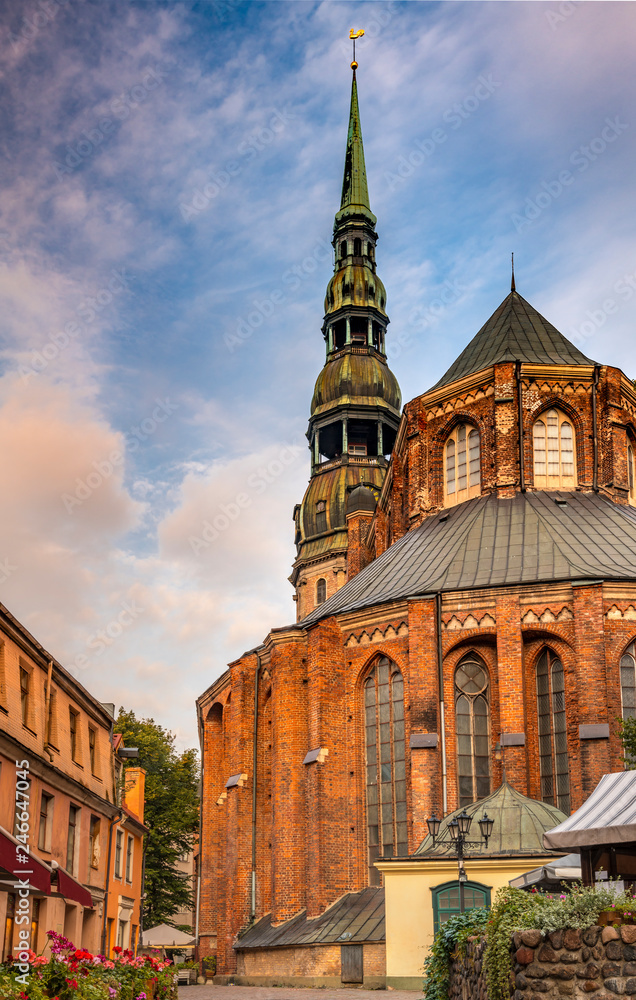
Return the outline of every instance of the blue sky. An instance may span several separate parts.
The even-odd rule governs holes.
[[[288,576],[293,558],[292,506],[301,499],[310,470],[304,435],[314,381],[325,359],[321,327],[325,286],[331,274],[331,231],[340,196],[350,90],[350,27],[367,29],[358,46],[360,106],[372,209],[378,217],[378,269],[388,291],[390,361],[407,400],[433,385],[506,295],[514,249],[518,290],[590,357],[636,375],[635,137],[633,45],[636,11],[633,3],[248,2],[235,0],[189,3],[5,0],[1,8],[0,361],[0,599],[97,697],[157,718],[190,746],[195,740],[194,698],[236,657],[295,616]],[[225,529],[206,541],[205,524],[216,519]]]

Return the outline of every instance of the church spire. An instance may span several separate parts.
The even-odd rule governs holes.
[[[353,72],[349,121],[342,192],[340,209],[335,218],[335,228],[355,217],[361,217],[369,221],[373,227],[377,220],[371,211],[369,199],[357,90],[356,71],[357,64],[352,63]]]

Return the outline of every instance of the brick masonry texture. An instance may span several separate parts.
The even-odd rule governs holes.
[[[442,594],[443,693],[438,682],[436,601],[431,594],[325,619],[305,630],[301,624],[271,631],[260,648],[238,659],[198,700],[204,752],[201,923],[204,947],[217,951],[219,974],[236,975],[239,931],[269,912],[275,925],[306,909],[309,917],[317,916],[344,894],[368,886],[363,685],[379,656],[387,656],[403,675],[407,756],[406,775],[409,854],[415,851],[426,834],[426,817],[443,812],[440,693],[445,704],[447,813],[458,806],[455,670],[467,652],[482,658],[489,677],[491,790],[500,786],[504,772],[494,750],[503,733],[525,733],[525,745],[505,749],[506,778],[523,794],[541,800],[538,742],[536,666],[546,646],[563,662],[572,811],[580,806],[604,773],[624,767],[616,720],[621,714],[620,657],[636,636],[636,581],[549,582]],[[510,497],[521,488],[515,365],[500,364],[413,399],[406,406],[392,461],[375,516],[349,517],[348,573],[352,577],[408,531],[444,507],[443,453],[446,439],[458,423],[466,422],[480,430],[482,493]],[[549,408],[556,407],[570,419],[576,436],[576,489],[588,492],[595,486],[592,398],[596,391],[598,426],[597,484],[601,495],[620,505],[630,503],[626,447],[636,436],[636,391],[618,369],[601,367],[595,389],[592,367],[521,365],[523,460],[526,489],[533,490],[532,423]],[[580,740],[580,724],[609,723],[610,739]],[[252,914],[252,798],[256,782],[255,909]],[[437,733],[438,747],[408,749],[411,733]],[[258,671],[257,770],[253,766],[254,689]],[[321,748],[329,751],[321,762],[303,763],[307,752]],[[245,783],[222,792],[229,775],[246,773]]]

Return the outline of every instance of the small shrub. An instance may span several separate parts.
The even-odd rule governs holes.
[[[450,980],[450,957],[457,948],[461,955],[465,950],[468,937],[474,934],[483,934],[489,912],[487,908],[476,908],[450,917],[440,928],[436,934],[431,948],[424,965],[424,990],[425,1000],[448,1000]]]

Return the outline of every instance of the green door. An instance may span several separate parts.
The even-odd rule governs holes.
[[[434,920],[434,928],[435,934],[441,925],[454,915],[460,913],[460,886],[458,881],[445,883],[432,889]],[[476,908],[490,906],[490,888],[479,883],[468,881],[464,883],[464,910]]]

